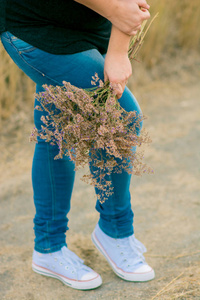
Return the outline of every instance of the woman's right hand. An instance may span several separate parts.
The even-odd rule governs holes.
[[[140,29],[142,22],[150,18],[150,14],[148,10],[151,7],[147,4],[146,0],[118,0],[119,5],[117,5],[113,13],[112,11],[108,17],[112,24],[120,30],[128,35],[132,36],[136,34],[138,29]]]
[[[73,0],[86,6],[91,9],[108,19],[113,25],[121,31],[128,35],[135,35],[137,31],[140,27],[143,21],[149,19],[150,15],[148,10],[150,6],[147,4],[146,0]]]

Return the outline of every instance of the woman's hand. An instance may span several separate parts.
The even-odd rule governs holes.
[[[104,81],[110,80],[109,81],[118,99],[122,96],[125,86],[128,80],[132,73],[132,67],[130,61],[128,57],[128,52],[130,40],[130,36],[122,32],[114,26],[112,26],[111,34],[110,38],[104,66]]]
[[[146,0],[118,0],[115,8],[114,11],[115,12],[111,11],[107,18],[111,21],[111,23],[121,31],[128,35],[132,36],[136,34],[137,30],[140,29],[142,22],[150,18],[150,14],[148,10],[151,7],[147,4]]]
[[[150,6],[148,5],[146,0],[73,0],[86,6],[91,9],[108,19],[113,25],[123,32],[128,35],[135,35],[140,26],[142,22],[150,17],[150,14],[148,10]]]
[[[112,25],[112,29],[108,49],[105,60],[104,73],[104,81],[109,80],[113,89],[119,99],[121,97],[128,79],[132,73],[132,69],[131,64],[128,57],[128,51],[130,39],[130,36],[135,35],[141,27],[142,22],[150,17],[149,6],[145,0],[77,0],[73,0],[86,6],[91,9],[95,11],[106,18],[111,21]]]
[[[118,99],[122,96],[124,90],[127,82],[132,73],[132,67],[127,53],[110,52],[108,51],[106,55],[104,67],[104,81],[110,80],[109,81],[110,83],[112,88]]]

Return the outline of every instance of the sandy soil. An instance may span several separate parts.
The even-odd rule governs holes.
[[[32,127],[32,118],[30,113],[21,112],[13,117],[13,121],[5,123],[1,132],[0,143],[0,281],[0,300],[31,300],[102,299],[200,299],[200,229],[200,153],[199,149],[200,131],[200,101],[199,68],[194,72],[185,61],[174,68],[169,79],[165,76],[160,76],[159,80],[147,81],[137,88],[133,88],[144,112],[149,117],[145,125],[152,138],[153,142],[146,152],[146,161],[155,169],[155,174],[132,179],[131,190],[133,207],[135,214],[135,234],[147,247],[146,259],[156,272],[156,279],[147,283],[136,283],[126,282],[120,279],[114,274],[105,260],[97,251],[91,242],[90,235],[98,219],[98,215],[94,209],[95,201],[95,194],[93,188],[80,181],[83,172],[78,171],[72,201],[72,209],[70,213],[70,229],[67,235],[68,246],[84,259],[86,263],[102,275],[103,285],[97,290],[83,292],[74,290],[65,286],[59,281],[36,274],[31,269],[31,258],[33,246],[33,223],[34,207],[32,201],[31,172],[31,163],[34,145],[28,143],[29,134]]]

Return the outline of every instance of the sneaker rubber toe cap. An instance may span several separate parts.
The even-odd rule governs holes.
[[[134,273],[143,274],[151,272],[153,269],[148,265],[146,264],[141,266],[135,270],[134,269]]]
[[[93,272],[87,272],[89,273],[85,274],[81,277],[81,281],[85,281],[92,280],[98,277],[99,275],[97,273]]]

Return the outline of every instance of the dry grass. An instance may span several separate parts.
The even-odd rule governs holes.
[[[142,47],[141,52],[142,61],[148,66],[152,66],[163,58],[163,54],[171,55],[175,54],[183,49],[190,51],[191,50],[200,50],[200,26],[198,26],[199,20],[200,11],[199,0],[193,0],[190,1],[186,0],[179,1],[169,0],[150,0],[148,1],[151,6],[151,13],[153,17],[159,11],[159,15],[152,25],[150,30],[145,41],[145,46]]]
[[[198,26],[200,11],[199,0],[184,0],[180,1],[168,0],[149,0],[152,15],[159,11],[159,15],[152,26],[145,40],[145,46],[142,48],[140,56],[147,67],[151,67],[153,66],[162,60],[164,54],[170,57],[182,49],[191,50],[199,50],[200,46],[200,26]],[[9,117],[14,114],[26,104],[33,102],[33,97],[34,85],[14,64],[5,52],[1,44],[0,46],[0,97],[0,128],[1,126],[1,121]]]
[[[163,288],[156,293],[150,300],[160,299],[165,300],[180,299],[184,300],[189,299],[199,299],[200,295],[200,277],[199,268],[197,267],[192,267],[190,268],[185,268],[180,274],[173,278],[173,279],[163,286]]]
[[[18,68],[10,58],[3,48],[1,44],[0,45],[0,92],[0,129],[1,127],[1,122],[5,119],[11,117],[11,119],[16,119],[16,115],[20,109],[27,105],[27,103],[32,104],[33,100],[33,96],[34,86],[33,82],[20,70]]]

